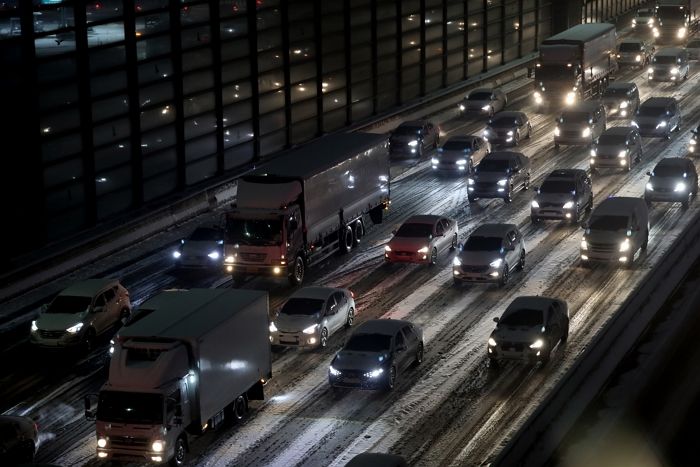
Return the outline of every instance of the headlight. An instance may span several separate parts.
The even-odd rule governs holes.
[[[385,245],[384,250],[385,248],[385,252],[391,252],[392,250],[390,246],[389,245]]]
[[[470,185],[470,186],[475,184],[475,183],[474,179],[470,178],[467,181],[468,185]]]
[[[75,325],[68,328],[65,330],[69,333],[74,334],[80,331],[82,328],[84,324],[81,322],[76,324]]]
[[[464,105],[462,104],[460,104],[459,107],[460,110],[463,111],[466,109]]]
[[[681,27],[678,31],[677,36],[678,38],[682,38],[685,37],[687,31],[685,27]]]
[[[633,120],[630,122],[631,126],[638,128],[639,127],[638,123],[634,120]]]
[[[670,72],[673,76],[674,75],[678,74],[679,70],[679,68],[677,67],[675,67],[670,70]]]
[[[580,246],[581,250],[587,250],[588,248],[587,241],[584,237],[584,239],[582,239],[581,244]]]
[[[161,452],[163,451],[165,442],[163,441],[157,440],[153,442],[151,447],[154,452]]]
[[[499,258],[489,263],[489,266],[493,268],[497,268],[500,267],[503,261],[501,258]]]
[[[620,252],[624,252],[629,251],[630,247],[630,244],[629,239],[625,239],[620,245],[619,250]]]
[[[690,145],[694,145],[697,144],[697,140],[695,138],[691,138],[689,142]]]
[[[576,98],[576,94],[573,92],[568,92],[565,98],[565,102],[567,105],[571,105],[575,102]]]
[[[648,70],[648,74],[653,74],[654,70],[652,67],[649,67]]]
[[[641,55],[636,55],[635,57],[635,61],[640,62],[641,60]]]
[[[306,328],[302,331],[305,334],[313,334],[315,333],[318,326],[319,325],[315,324]]]
[[[647,22],[648,25],[653,25],[654,23],[654,18],[649,18]]]
[[[38,327],[35,320],[31,322],[31,332],[36,332],[38,331]]]
[[[279,331],[274,322],[271,322],[269,326],[269,331],[272,333]]]
[[[514,134],[514,133],[512,130],[507,132],[507,136],[513,136]]]
[[[481,108],[482,111],[489,111],[491,107],[489,106],[491,105],[486,105]]]
[[[582,137],[589,137],[591,133],[591,129],[589,126],[582,131]]]
[[[544,341],[541,339],[537,339],[536,341],[529,346],[532,349],[538,349],[543,347],[544,345]]]
[[[658,38],[660,34],[660,33],[658,29],[654,27],[653,30],[653,34],[655,38]]]
[[[384,371],[382,368],[378,368],[378,369],[373,370],[364,374],[365,377],[372,378],[376,378],[380,376],[383,372]]]
[[[416,252],[426,254],[429,250],[430,249],[426,246],[421,248]]]
[[[541,94],[539,92],[535,92],[534,95],[535,100],[536,104],[540,104],[543,102],[543,98]]]
[[[627,108],[629,104],[628,101],[624,101],[619,105],[620,109],[625,109]]]
[[[457,257],[456,256],[453,260],[453,266],[461,266],[461,260]]]
[[[439,163],[439,159],[435,158],[431,158],[431,163],[433,164],[437,164]]]
[[[175,250],[172,254],[175,259],[179,259],[181,256],[181,252],[179,250]]]
[[[235,261],[235,257],[233,256],[227,256],[224,261],[226,263],[234,263]]]
[[[492,347],[493,347],[497,346],[497,342],[491,336],[488,340],[488,345]]]
[[[667,122],[662,120],[662,121],[657,124],[656,127],[657,128],[663,128],[667,126]]]
[[[677,182],[674,188],[674,192],[682,192],[686,190],[686,186],[685,183],[681,182]]]
[[[413,147],[417,146],[418,145],[418,141],[417,140],[413,140],[409,142],[408,141],[408,146]]]
[[[559,127],[555,127],[554,131],[554,135],[556,136],[560,136],[560,131]]]
[[[597,152],[595,148],[594,148],[590,150],[590,156],[592,157],[596,157]]]
[[[632,19],[632,27],[636,26],[636,19]]]
[[[210,259],[215,260],[219,259],[220,255],[221,254],[217,251],[213,251],[207,255]]]
[[[619,152],[618,157],[619,158],[623,158],[627,157],[628,150],[623,150]]]
[[[336,369],[331,365],[329,367],[329,371],[331,375],[336,376],[340,375],[341,373],[340,371]]]
[[[97,441],[97,446],[101,448],[105,448],[107,444],[107,439],[105,438],[100,437]]]
[[[456,163],[458,165],[465,165],[467,164],[467,160],[465,159],[459,159],[461,160],[457,160]]]
[[[563,205],[563,209],[569,209],[573,208],[574,204],[573,201],[568,201]]]
[[[649,181],[646,185],[646,189],[650,191],[653,191],[653,184],[650,182]]]
[[[538,202],[535,200],[534,199],[531,203],[531,207],[535,208],[539,208],[540,207]]]
[[[498,180],[497,183],[498,186],[506,186],[508,182],[508,180],[506,179],[500,179],[502,180]]]

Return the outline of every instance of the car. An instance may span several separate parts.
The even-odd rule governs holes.
[[[406,220],[394,234],[393,238],[385,245],[384,258],[386,262],[404,262],[435,265],[442,254],[448,251],[455,250],[458,242],[458,225],[456,220],[442,216],[434,215],[414,215]]]
[[[34,345],[46,348],[67,348],[82,345],[89,351],[94,347],[97,337],[119,328],[130,316],[132,307],[127,289],[117,279],[89,279],[74,284],[62,291],[48,304],[42,306],[40,315],[31,324],[30,342]]]
[[[593,203],[592,181],[584,169],[557,169],[548,174],[540,187],[532,187],[536,193],[531,205],[531,221],[536,224],[545,219],[553,219],[566,220],[572,223],[578,223],[584,213],[592,209]]]
[[[491,367],[498,367],[499,362],[505,360],[514,360],[545,364],[550,360],[551,354],[556,345],[566,343],[569,332],[569,310],[567,302],[561,299],[542,296],[519,296],[512,301],[500,317],[495,317],[496,327],[489,337],[487,347],[487,356]]]
[[[607,120],[604,105],[600,102],[583,101],[576,104],[569,109],[563,111],[555,121],[557,124],[554,130],[554,148],[558,150],[561,144],[582,145],[590,145],[599,137],[606,128]]]
[[[38,443],[38,429],[37,425],[31,418],[24,416],[4,415],[0,415],[0,465],[13,465],[23,463],[29,463],[33,461]]]
[[[456,285],[466,282],[478,282],[497,283],[501,288],[509,282],[511,271],[524,269],[526,252],[522,235],[517,226],[513,224],[483,224],[473,231],[453,261],[453,280]]]
[[[343,347],[334,357],[329,366],[329,383],[332,388],[382,389],[390,391],[394,388],[397,377],[402,376],[412,366],[418,365],[422,362],[424,353],[423,333],[421,328],[407,321],[390,319],[376,319],[365,321],[355,330]]]
[[[630,171],[632,164],[641,161],[643,154],[643,150],[641,137],[637,129],[631,126],[609,127],[600,137],[593,146],[590,152],[590,168],[592,173],[597,173],[599,169],[606,168],[610,168],[621,169],[626,172]]]
[[[326,348],[329,337],[341,330],[352,326],[356,311],[356,307],[353,294],[349,289],[317,286],[302,288],[293,293],[281,308],[269,327],[270,335],[270,341],[272,345],[302,348]]]
[[[688,53],[685,49],[678,47],[667,47],[659,50],[654,54],[647,72],[647,79],[650,84],[653,81],[668,81],[673,82],[677,85],[683,80],[687,80],[690,71]]]
[[[618,65],[622,65],[635,66],[635,67],[642,68],[648,64],[655,50],[653,46],[643,39],[635,39],[624,39],[619,43],[616,56]]]
[[[532,132],[532,127],[529,118],[524,112],[516,111],[503,111],[495,115],[490,119],[486,128],[483,133],[484,137],[492,144],[508,144],[517,147],[522,139],[530,139]]]
[[[217,227],[211,227],[199,226],[186,238],[180,240],[180,245],[172,252],[176,267],[187,268],[220,268],[223,261],[224,235],[223,230]]]
[[[694,39],[690,39],[686,45],[685,48],[688,53],[688,60],[700,60],[700,38],[696,38]]]
[[[681,113],[680,108],[676,99],[672,97],[650,97],[641,104],[632,121],[631,125],[637,128],[641,136],[659,137],[664,137],[670,140],[672,131],[680,131],[681,121]]]
[[[601,100],[604,105],[607,118],[618,117],[626,117],[634,115],[640,104],[639,90],[636,84],[632,82],[612,82],[606,89],[601,96]]]
[[[690,159],[673,157],[661,159],[651,172],[647,172],[649,179],[646,185],[644,197],[649,207],[654,202],[681,202],[684,209],[688,208],[691,200],[697,195],[698,189],[698,176],[694,164]]]
[[[467,136],[455,136],[451,137],[439,148],[437,153],[431,160],[432,169],[437,172],[464,174],[472,173],[475,166],[479,164],[486,155],[491,152],[491,145],[483,137],[469,135]]]
[[[631,22],[632,28],[640,30],[647,30],[651,31],[656,23],[656,13],[654,8],[639,8]]]
[[[422,157],[426,151],[438,147],[439,144],[440,132],[438,125],[428,120],[418,120],[414,121],[408,121],[401,124],[392,132],[389,141],[391,155],[409,155]]]
[[[491,117],[496,113],[504,109],[507,104],[507,96],[500,88],[478,88],[469,92],[459,105],[459,110],[462,115],[469,113],[481,114]]]
[[[525,190],[529,189],[531,173],[530,160],[524,154],[517,152],[502,151],[489,153],[476,168],[473,175],[468,178],[468,201],[472,202],[480,198],[501,198],[507,203],[511,203],[513,194],[519,189]]]
[[[696,128],[691,130],[691,133],[688,146],[688,152],[692,154],[697,152],[698,138],[699,140],[700,130],[700,125]]]
[[[344,467],[408,467],[408,464],[404,457],[396,454],[380,453],[366,453],[356,454]]]

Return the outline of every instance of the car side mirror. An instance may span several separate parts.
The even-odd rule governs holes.
[[[499,323],[500,320],[499,317],[494,317],[493,320],[495,323]]]
[[[96,408],[97,407],[93,408],[93,404],[95,407],[97,403],[97,394],[89,394],[84,397],[84,412],[86,420],[91,421],[96,420]]]

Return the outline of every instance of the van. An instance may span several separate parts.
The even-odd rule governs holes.
[[[589,219],[583,226],[585,233],[580,244],[580,257],[582,266],[586,267],[593,262],[601,262],[618,264],[631,267],[635,260],[647,249],[649,232],[649,220],[647,204],[643,198],[625,197],[612,197],[606,199],[595,208]]]
[[[619,127],[611,127],[605,131],[591,149],[590,158],[590,165],[591,173],[596,173],[598,169],[607,168],[621,169],[626,172],[630,170],[632,164],[641,161],[643,153],[641,136],[636,128],[629,126],[621,126]]]
[[[651,65],[648,70],[647,75],[649,84],[653,81],[666,81],[678,83],[682,80],[687,79],[689,74],[689,57],[688,53],[684,48],[676,47],[670,47],[661,49],[655,53],[651,61]]]
[[[604,106],[601,102],[580,102],[571,108],[562,112],[559,117],[555,120],[557,124],[554,131],[554,145],[557,150],[561,144],[582,145],[593,144],[606,128],[606,114]]]

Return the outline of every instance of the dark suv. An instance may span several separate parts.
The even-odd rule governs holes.
[[[544,219],[553,219],[566,220],[576,224],[584,212],[592,209],[593,202],[592,183],[585,170],[579,169],[557,169],[550,173],[545,179],[540,187],[535,187],[536,194],[531,204],[531,219],[533,223],[538,223]]]
[[[424,120],[413,121],[405,122],[400,125],[392,132],[389,140],[390,146],[390,152],[392,155],[399,154],[422,157],[427,150],[437,148],[439,144],[439,127],[431,121]]]
[[[468,179],[468,200],[472,202],[479,198],[502,198],[507,203],[511,203],[513,193],[519,189],[528,190],[530,182],[530,159],[523,154],[516,152],[502,151],[489,153],[475,169],[475,173]]]
[[[630,125],[637,127],[641,136],[659,137],[660,136],[670,139],[672,131],[679,131],[681,123],[681,112],[677,100],[673,97],[651,97],[643,102],[636,113]]]
[[[684,158],[664,158],[657,164],[652,172],[647,172],[649,179],[646,185],[645,193],[644,197],[649,207],[652,202],[681,202],[683,207],[687,208],[691,200],[698,192],[698,176],[694,164],[691,160]]]

